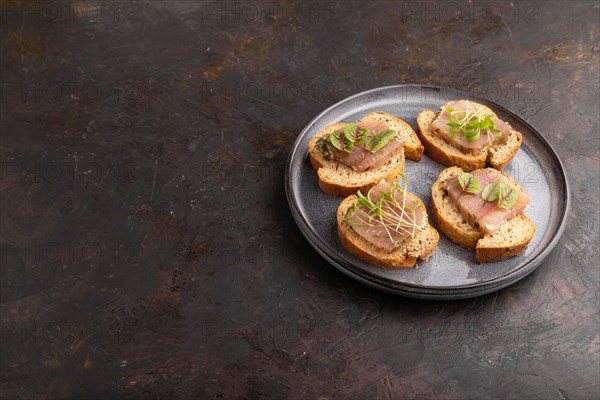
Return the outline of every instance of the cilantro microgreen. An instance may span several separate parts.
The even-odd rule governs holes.
[[[372,202],[372,189],[365,196],[359,191],[350,215],[357,215],[361,223],[354,223],[353,226],[359,225],[372,227],[374,225],[379,225],[383,226],[390,240],[394,242],[393,232],[409,235],[414,237],[416,231],[424,228],[425,224],[417,224],[416,221],[417,216],[416,212],[417,208],[423,207],[418,204],[411,206],[407,205],[406,178],[402,175],[404,187],[400,184],[396,183],[392,184],[389,190],[383,192],[377,202]],[[396,196],[399,190],[402,194],[401,202]]]
[[[468,106],[466,110],[456,110],[446,107],[446,109],[450,115],[447,124],[450,128],[450,134],[454,137],[459,133],[469,142],[473,142],[477,141],[482,133],[489,135],[493,132],[500,132],[496,125],[492,119],[493,115],[483,113],[484,107],[474,110],[470,110]]]

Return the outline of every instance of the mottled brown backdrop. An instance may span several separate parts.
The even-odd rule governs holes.
[[[599,3],[595,1],[474,1],[429,2],[323,1],[315,2],[23,0],[1,0],[1,122],[0,162],[1,320],[0,397],[8,399],[94,398],[295,399],[465,399],[599,399],[599,83]],[[416,301],[379,293],[340,274],[314,251],[294,224],[284,195],[283,174],[287,153],[302,127],[324,108],[362,90],[400,83],[418,83],[466,89],[500,103],[527,120],[556,148],[568,172],[573,205],[564,235],[547,261],[529,277],[502,291],[476,299],[447,302]]]

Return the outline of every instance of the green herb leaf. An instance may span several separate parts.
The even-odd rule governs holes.
[[[349,123],[351,124],[347,124],[344,128],[344,136],[347,141],[354,143],[355,139],[356,129],[357,131],[357,125],[353,123]]]
[[[509,187],[505,185],[506,186],[508,191],[501,195],[498,200],[498,207],[501,208],[506,209],[508,210],[513,208],[513,207],[516,203],[518,196],[517,192],[512,188]]]
[[[477,133],[473,135],[465,135],[466,138],[468,142],[474,142],[478,140],[480,135]]]
[[[463,191],[470,193],[478,193],[480,190],[480,184],[476,177],[472,174],[466,172],[459,175],[458,181]]]
[[[352,141],[345,140],[344,143],[344,151],[348,153],[351,153],[354,147],[354,142]]]
[[[342,132],[338,131],[334,131],[336,132],[332,132],[329,136],[329,140],[332,145],[337,149],[339,150],[343,150],[344,149],[344,145],[342,136],[343,136]]]
[[[354,138],[357,128],[356,124],[351,123],[351,124],[346,125],[344,129],[344,151],[348,153],[352,152],[352,151],[354,147]]]
[[[518,194],[513,188],[506,184],[500,181],[496,181],[489,184],[485,187],[481,195],[482,199],[488,202],[497,202],[497,207],[505,209],[511,209],[515,205],[518,198]]]
[[[465,110],[449,110],[447,106],[446,108],[450,113],[448,124],[446,125],[450,127],[450,134],[453,136],[460,132],[468,142],[474,142],[478,140],[481,133],[489,135],[493,132],[500,132],[492,119],[492,115],[483,114],[483,107],[473,111]]]
[[[358,146],[362,146],[366,139],[368,135],[369,131],[369,129],[359,127],[357,130],[355,138],[355,144]]]
[[[398,135],[396,131],[390,129],[386,129],[377,133],[370,138],[365,145],[365,149],[370,151],[371,153],[375,153],[381,149],[386,145],[394,138]]]
[[[345,133],[340,131],[335,131],[337,132],[332,132],[329,136],[329,140],[332,145],[337,149],[349,153],[353,150],[354,146],[354,141],[348,140]]]
[[[481,196],[483,200],[489,202],[493,202],[497,200],[499,196],[499,185],[502,183],[498,181],[494,181],[496,182],[492,182],[486,186],[483,190],[481,194]]]

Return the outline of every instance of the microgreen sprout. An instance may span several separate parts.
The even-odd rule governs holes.
[[[455,110],[447,106],[446,109],[450,114],[447,124],[450,128],[450,133],[454,138],[459,132],[469,142],[473,142],[477,141],[482,133],[487,134],[488,138],[488,142],[487,146],[493,147],[492,143],[498,136],[493,137],[492,132],[501,132],[492,119],[493,115],[484,113],[484,106],[477,109],[470,109],[468,102],[465,110]]]
[[[382,226],[390,240],[395,243],[394,232],[402,235],[414,237],[417,230],[423,229],[425,224],[417,224],[416,215],[417,208],[421,207],[418,203],[414,205],[407,205],[406,178],[402,176],[404,186],[397,183],[393,183],[388,191],[383,192],[377,202],[372,202],[372,189],[365,196],[359,191],[357,194],[357,199],[351,212],[357,215],[360,222],[355,222],[354,225],[371,227],[376,226]],[[401,201],[398,201],[397,196],[398,190],[402,195]]]
[[[349,123],[342,130],[334,131],[328,135],[328,141],[334,148],[340,151],[338,157],[336,171],[345,152],[349,154],[356,148],[360,148],[364,154],[357,166],[358,168],[362,164],[369,154],[374,154],[386,146],[390,141],[399,136],[396,131],[389,129],[385,129],[379,132],[375,132],[369,137],[371,130],[360,126],[354,123]]]

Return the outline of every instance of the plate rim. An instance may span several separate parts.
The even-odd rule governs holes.
[[[294,220],[309,243],[324,259],[339,270],[352,278],[377,289],[410,297],[436,299],[453,299],[474,297],[493,292],[499,290],[515,283],[537,269],[553,250],[563,234],[570,209],[571,198],[569,181],[563,164],[554,148],[539,131],[518,115],[496,102],[474,94],[463,89],[430,85],[408,83],[374,88],[357,93],[338,101],[319,113],[307,123],[297,137],[288,155],[285,170],[285,185],[286,197]],[[402,282],[389,278],[376,277],[364,271],[344,265],[329,254],[334,251],[327,242],[321,240],[320,244],[313,242],[319,236],[310,226],[298,206],[292,185],[292,162],[300,150],[300,142],[314,123],[332,110],[346,103],[370,93],[391,90],[398,90],[404,88],[429,89],[436,92],[448,90],[476,101],[481,100],[499,109],[517,120],[536,135],[537,139],[548,149],[553,162],[558,168],[559,175],[555,175],[557,182],[562,185],[564,189],[562,194],[564,206],[562,210],[562,215],[557,222],[558,226],[545,246],[541,251],[509,273],[488,281],[462,285],[440,286],[431,286]],[[462,291],[472,291],[473,293],[462,293]],[[321,245],[325,246],[328,252],[323,249]]]

